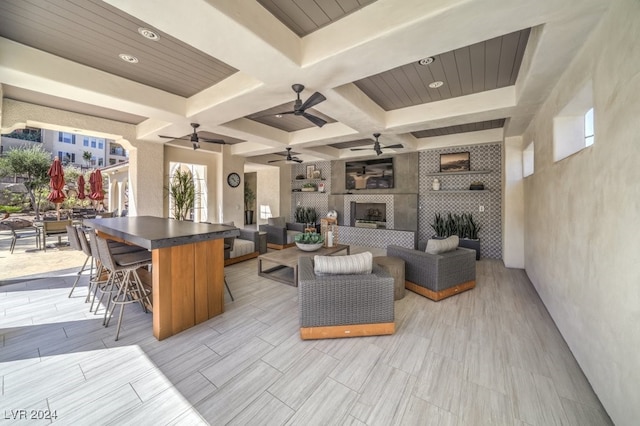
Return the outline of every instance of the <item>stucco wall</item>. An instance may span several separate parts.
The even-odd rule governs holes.
[[[535,141],[535,173],[525,179],[525,266],[529,277],[611,418],[618,425],[636,425],[640,416],[640,285],[640,243],[635,234],[640,216],[640,123],[637,117],[640,105],[640,3],[635,0],[612,1],[610,9],[572,62],[523,137],[523,144]],[[593,82],[596,144],[556,163],[553,160],[553,118],[589,80]],[[581,395],[560,395],[579,401]]]

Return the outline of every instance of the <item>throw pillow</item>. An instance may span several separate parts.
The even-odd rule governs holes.
[[[447,252],[454,250],[458,247],[459,243],[459,238],[456,234],[445,239],[440,240],[430,239],[428,240],[426,248],[426,253],[435,254],[439,254]]]
[[[350,274],[371,274],[373,261],[372,263],[373,255],[369,252],[364,252],[358,254],[342,256],[322,256],[318,255],[314,256],[314,273],[317,275]]]
[[[285,228],[286,226],[286,222],[285,217],[273,217],[268,219],[268,225],[280,228]]]

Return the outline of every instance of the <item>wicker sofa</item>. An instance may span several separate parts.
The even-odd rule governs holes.
[[[298,260],[298,287],[300,334],[302,339],[318,339],[393,334],[395,330],[394,315],[394,279],[382,268],[374,264],[371,274],[332,275],[315,275],[313,257],[301,256]]]
[[[419,242],[418,250],[393,245],[387,246],[387,255],[402,258],[405,262],[405,288],[433,300],[437,301],[470,289],[474,288],[476,283],[476,251],[459,247],[451,251],[438,254],[425,253],[427,241]]]

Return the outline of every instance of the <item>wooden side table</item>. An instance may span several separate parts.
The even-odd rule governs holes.
[[[391,274],[394,279],[394,300],[402,299],[405,295],[405,263],[403,259],[397,257],[383,256],[373,257],[373,263],[374,263],[386,269]]]

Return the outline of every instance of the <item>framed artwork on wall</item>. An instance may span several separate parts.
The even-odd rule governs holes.
[[[307,165],[306,168],[306,177],[307,179],[311,179],[313,178],[313,174],[315,170],[315,165]]]
[[[470,152],[461,152],[457,153],[440,154],[440,172],[453,172],[470,171]]]

